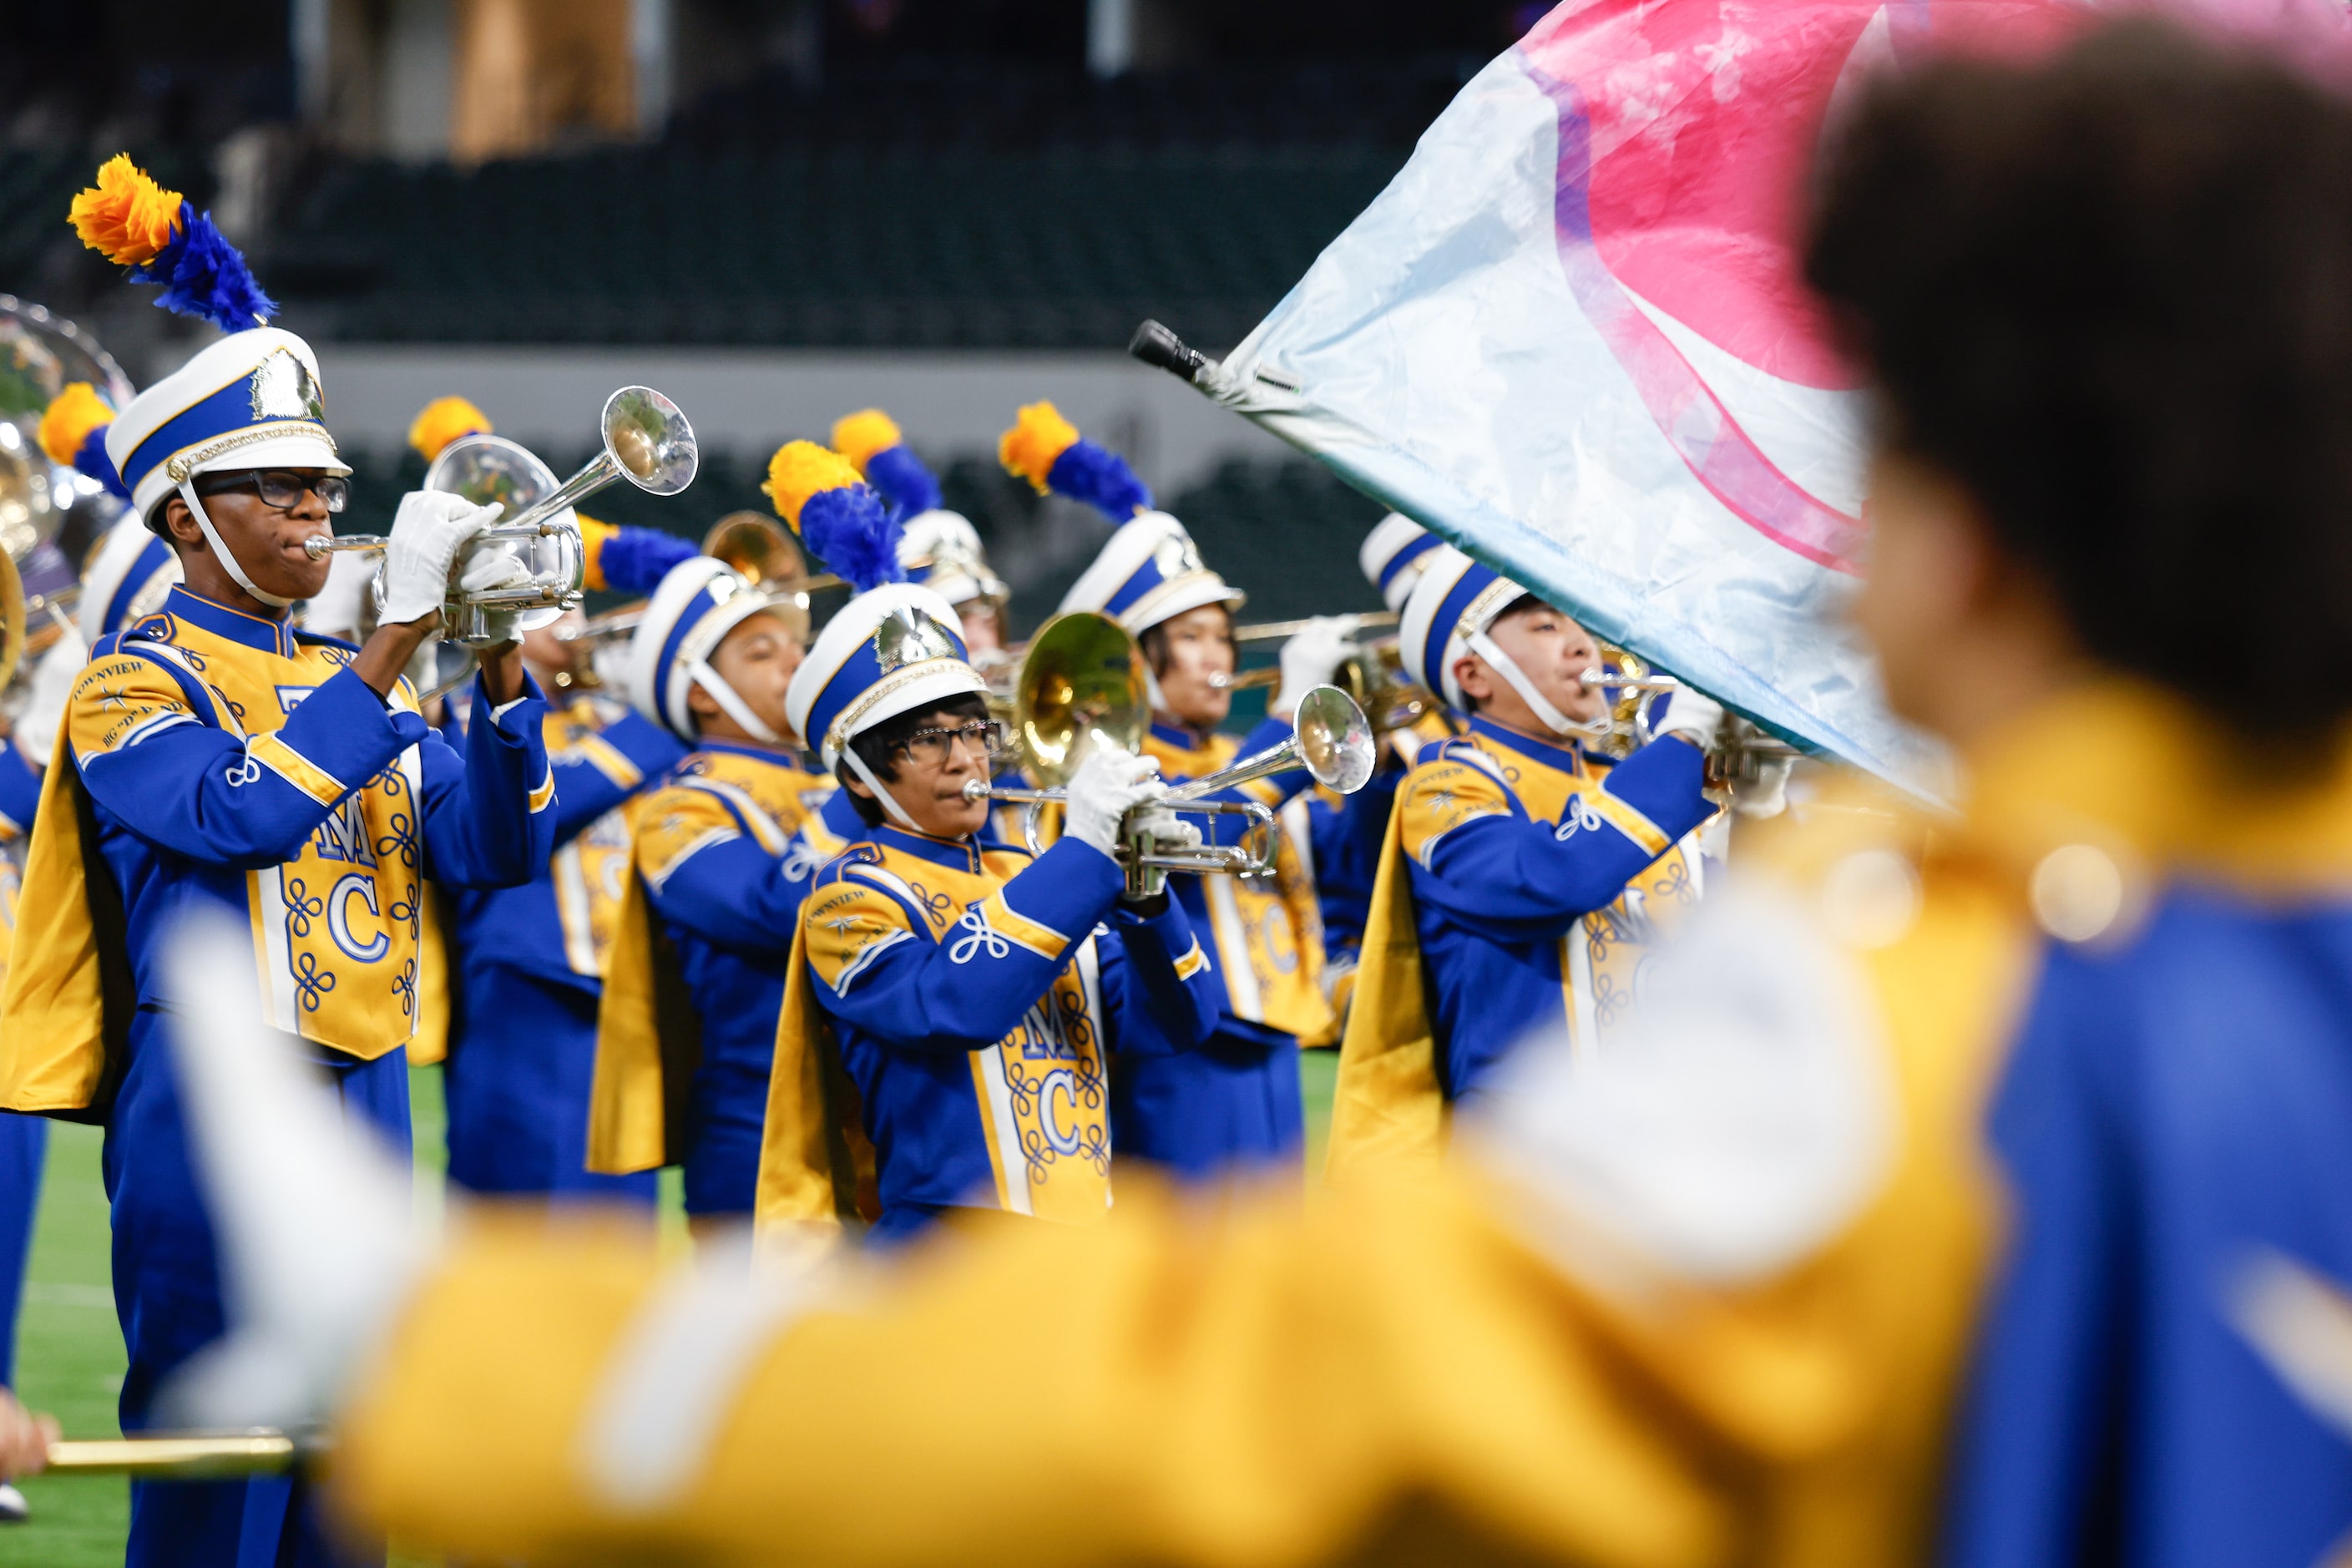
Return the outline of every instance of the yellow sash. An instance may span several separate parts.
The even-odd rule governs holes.
[[[1363,1166],[1403,1161],[1434,1162],[1445,1149],[1450,1114],[1436,1074],[1434,1037],[1426,997],[1426,981],[1402,846],[1403,812],[1392,812],[1385,833],[1340,1053],[1327,1160],[1327,1174],[1335,1179]]]
[[[0,1108],[78,1120],[102,1120],[125,1059],[131,1018],[136,1005],[119,891],[104,866],[89,868],[85,856],[96,854],[93,817],[70,753],[62,745],[43,783],[25,875],[22,906],[37,912],[16,935],[0,1013]]]

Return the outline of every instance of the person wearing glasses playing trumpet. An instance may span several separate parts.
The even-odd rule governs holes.
[[[1321,934],[1313,885],[1286,836],[1280,842],[1271,879],[1178,874],[1171,884],[1198,929],[1211,933],[1223,980],[1223,1014],[1215,1035],[1197,1049],[1171,1056],[1139,1056],[1119,1065],[1113,1096],[1122,1153],[1193,1178],[1213,1175],[1238,1163],[1297,1166],[1305,1138],[1297,1048],[1333,1038],[1337,1022],[1321,984]],[[1048,402],[1025,406],[999,446],[1005,467],[1037,488],[1087,501],[1119,525],[1060,605],[1108,614],[1138,638],[1146,659],[1152,722],[1146,747],[1170,783],[1207,776],[1286,739],[1298,697],[1329,679],[1347,649],[1344,623],[1330,619],[1292,638],[1282,649],[1281,682],[1265,721],[1242,741],[1215,733],[1229,713],[1236,652],[1230,613],[1244,597],[1205,566],[1181,521],[1151,508],[1150,492],[1119,456],[1081,437]],[[1312,782],[1303,768],[1250,782],[1223,798],[1251,800],[1277,810]],[[1237,832],[1239,818],[1215,817],[1211,831]]]
[[[321,587],[329,566],[304,548],[345,505],[348,472],[326,427],[317,360],[300,337],[254,321],[268,303],[204,216],[119,159],[73,204],[77,228],[116,260],[175,281],[171,295],[229,332],[125,406],[103,437],[138,518],[176,554],[183,577],[154,613],[98,641],[70,695],[37,809],[26,895],[43,918],[18,932],[0,1022],[0,1106],[103,1124],[113,1231],[113,1281],[128,1358],[119,1412],[126,1431],[169,1418],[153,1404],[162,1382],[223,1331],[212,1225],[189,1165],[181,1100],[163,1044],[163,1020],[176,1000],[157,956],[165,933],[189,910],[226,910],[247,934],[272,1027],[298,1037],[352,1117],[376,1124],[403,1149],[410,1137],[405,1044],[415,1029],[423,879],[490,887],[526,882],[551,853],[553,786],[541,737],[541,702],[511,638],[485,647],[476,700],[483,715],[460,755],[430,731],[401,671],[436,627],[467,542],[496,512],[444,494],[404,497],[387,552],[383,623],[362,647],[296,632],[289,608]],[[228,1563],[257,1540],[329,1560],[306,1495],[283,1481],[134,1485],[127,1562]],[[520,563],[496,555],[463,564],[469,589],[511,582]]]
[[[791,596],[764,594],[722,562],[698,554],[669,569],[631,640],[628,680],[633,706],[690,749],[664,781],[635,804],[633,860],[607,965],[588,1130],[590,1169],[615,1174],[680,1165],[687,1214],[698,1228],[750,1217],[753,1208],[769,1072],[792,944],[811,875],[841,844],[818,816],[835,786],[827,775],[807,772],[785,693],[804,656],[805,613]],[[771,463],[770,493],[788,522],[828,483],[856,485],[856,474],[833,455],[802,441],[781,448]],[[808,452],[830,460],[811,472]]]
[[[1400,640],[1406,673],[1465,717],[1469,733],[1426,749],[1396,790],[1368,916],[1335,1095],[1330,1161],[1334,1172],[1380,1159],[1434,1157],[1454,1108],[1474,1098],[1511,1046],[1547,1027],[1594,1050],[1629,1014],[1650,949],[1701,893],[1703,866],[1694,835],[1717,811],[1705,794],[1704,752],[1723,722],[1721,707],[1695,690],[1676,691],[1652,742],[1614,765],[1580,743],[1607,733],[1607,694],[1583,679],[1601,666],[1598,645],[1571,617],[1449,545],[1428,551],[1401,616]]]
[[[776,1047],[760,1185],[759,1226],[765,1235],[828,1234],[852,1215],[870,1222],[873,1240],[894,1244],[924,1231],[950,1211],[991,1210],[1076,1224],[1101,1220],[1110,1202],[1113,1115],[1108,1075],[1110,1059],[1196,1049],[1215,1026],[1220,987],[1182,907],[1162,890],[1131,900],[1115,852],[1126,816],[1165,793],[1153,761],[1105,747],[1083,762],[1070,783],[1061,838],[1039,858],[991,840],[986,787],[1004,743],[949,604],[904,578],[892,523],[871,491],[857,484],[813,499],[796,519],[808,543],[862,591],[830,623],[793,679],[788,699],[793,727],[817,742],[865,824],[865,837],[820,872],[804,907]],[[1163,842],[1199,842],[1190,826],[1166,811],[1150,819]]]

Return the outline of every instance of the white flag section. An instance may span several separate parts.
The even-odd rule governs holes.
[[[1893,718],[1879,699],[1871,661],[1843,623],[1863,552],[1863,395],[1827,349],[1797,275],[1791,238],[1817,129],[1834,94],[1957,13],[2016,37],[2061,9],[2034,0],[1948,0],[1882,7],[1874,0],[1570,0],[1472,80],[1425,134],[1406,167],[1228,360],[1194,378],[1211,395],[1330,464],[1353,483],[1552,599],[1592,627],[1775,730],[1933,796],[1949,788],[1942,752]]]

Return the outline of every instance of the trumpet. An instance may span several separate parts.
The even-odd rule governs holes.
[[[1363,787],[1374,766],[1374,744],[1369,722],[1351,699],[1334,687],[1318,687],[1301,700],[1293,734],[1279,744],[1207,777],[1175,786],[1160,800],[1130,816],[1118,851],[1130,897],[1155,896],[1171,870],[1204,874],[1264,875],[1273,870],[1277,832],[1274,812],[1260,803],[1219,801],[1206,798],[1270,774],[1305,767],[1318,783],[1344,795]],[[1012,697],[1015,727],[1031,771],[1044,788],[995,787],[979,778],[965,784],[965,797],[1025,804],[1024,836],[1033,852],[1040,852],[1039,826],[1044,806],[1067,800],[1066,783],[1093,751],[1107,747],[1132,754],[1140,751],[1149,722],[1141,658],[1134,637],[1108,616],[1083,611],[1056,616],[1030,640]],[[1164,847],[1135,824],[1139,816],[1159,808],[1202,816],[1232,815],[1249,818],[1240,843]]]
[[[488,434],[464,437],[444,449],[428,470],[424,488],[457,494],[478,504],[499,503],[509,509],[503,521],[482,530],[467,543],[467,554],[484,544],[523,543],[531,576],[526,584],[468,595],[454,586],[465,562],[453,568],[450,594],[444,609],[445,627],[453,639],[476,646],[491,640],[488,619],[492,611],[521,609],[523,631],[552,623],[584,595],[585,554],[572,506],[619,479],[654,495],[674,495],[690,484],[699,462],[692,427],[677,406],[651,387],[624,386],[606,399],[600,421],[602,451],[561,485],[544,463],[519,443]],[[383,551],[390,542],[384,535],[353,535],[311,538],[305,549],[315,559],[340,551]],[[385,582],[380,571],[373,589],[377,607],[382,605]]]
[[[1238,643],[1286,640],[1315,625],[1315,618],[1293,619],[1247,624],[1233,628],[1233,639]],[[1351,614],[1339,617],[1349,623],[1350,632],[1374,627],[1394,627],[1400,623],[1400,612],[1384,610]]]

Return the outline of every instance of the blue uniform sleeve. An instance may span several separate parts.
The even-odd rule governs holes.
[[[1112,1048],[1128,1055],[1163,1055],[1191,1049],[1205,1042],[1217,1029],[1225,1002],[1225,990],[1180,901],[1170,896],[1162,911],[1146,916],[1123,904],[1109,917],[1109,940],[1098,942]]]
[[[555,786],[543,742],[544,704],[536,683],[526,674],[523,695],[496,716],[478,680],[463,756],[430,731],[420,738],[425,791],[424,832],[428,877],[446,885],[474,888],[512,887],[530,882],[544,868],[554,851]]]
[[[223,701],[191,673],[159,657],[117,650],[98,656],[85,669],[68,703],[65,731],[74,763],[94,801],[142,838],[198,865],[242,868],[271,866],[289,859],[341,799],[432,734],[421,715],[389,710],[354,671],[346,668],[310,692],[276,731],[243,740],[216,721]]]
[[[649,902],[664,920],[738,953],[779,957],[789,954],[801,908],[810,886],[803,859],[772,855],[751,837],[739,833],[694,847],[646,879]]]
[[[666,731],[633,712],[595,734],[550,755],[550,766],[556,784],[553,826],[554,844],[560,847],[646,785],[647,781],[660,778],[686,754],[684,748]]]
[[[1088,934],[1118,900],[1124,879],[1115,861],[1087,844],[1066,838],[935,934],[906,886],[876,866],[850,858],[834,864],[809,900],[803,920],[809,962],[824,1009],[891,1048],[966,1053],[994,1044],[1017,1026],[1068,961],[1070,948]]]
[[[1578,918],[1614,902],[1631,879],[1711,816],[1715,807],[1704,797],[1704,760],[1696,749],[1676,739],[1657,741],[1612,769],[1598,793],[1573,797],[1560,825],[1530,820],[1503,784],[1477,763],[1450,754],[1412,771],[1394,808],[1403,813],[1402,845],[1412,862],[1412,895],[1469,928],[1509,942],[1561,934]]]
[[[30,831],[37,807],[43,773],[23,752],[20,746],[12,741],[0,744],[0,837],[20,837]]]

